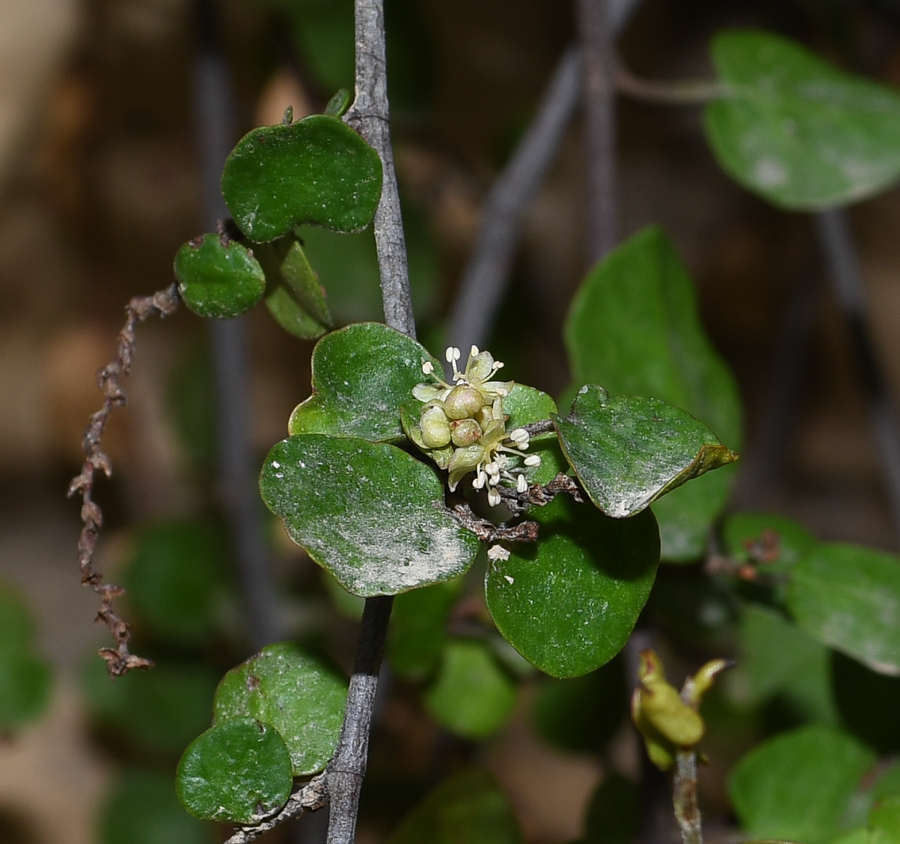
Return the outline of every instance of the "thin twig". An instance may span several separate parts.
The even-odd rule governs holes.
[[[695,749],[677,751],[673,790],[673,804],[682,839],[682,844],[702,844],[702,819],[697,800],[697,755]]]
[[[416,331],[409,282],[406,249],[390,134],[385,50],[383,0],[355,0],[356,53],[355,100],[344,118],[379,154],[383,167],[383,183],[381,199],[374,219],[374,230],[380,273],[385,323],[411,337],[416,337]]]
[[[155,315],[168,316],[176,310],[179,302],[176,284],[171,286],[148,297],[133,297],[126,307],[127,320],[118,336],[116,358],[97,373],[98,385],[105,398],[101,409],[92,415],[82,443],[86,458],[81,471],[69,484],[68,497],[80,492],[82,499],[81,517],[83,525],[78,544],[78,560],[83,584],[88,584],[101,597],[101,606],[96,618],[107,625],[116,642],[116,648],[102,648],[99,652],[106,662],[110,676],[119,676],[134,668],[149,668],[152,662],[129,652],[130,626],[113,610],[112,601],[125,591],[115,584],[104,583],[102,575],[93,568],[93,557],[103,519],[101,508],[93,499],[94,472],[99,468],[108,478],[113,473],[110,459],[101,449],[102,437],[112,408],[123,406],[128,399],[119,379],[129,374],[135,349],[135,331],[137,324]]]
[[[615,247],[617,239],[617,186],[615,145],[616,125],[615,102],[615,66],[612,30],[608,17],[608,0],[577,0],[576,7],[578,28],[583,57],[584,91],[584,119],[586,158],[587,212],[587,261],[592,264],[604,256]]]
[[[680,106],[696,104],[702,105],[723,96],[724,90],[717,82],[704,80],[671,82],[650,81],[636,77],[625,67],[619,63],[616,69],[615,81],[618,92],[639,100],[662,105],[675,105]]]
[[[267,832],[286,821],[306,813],[317,811],[327,805],[327,795],[326,774],[320,774],[312,779],[292,795],[286,804],[277,814],[257,826],[239,828],[224,844],[249,844]]]

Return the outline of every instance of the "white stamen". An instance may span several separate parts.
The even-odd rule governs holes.
[[[427,361],[422,364],[422,370],[424,374],[428,375],[433,373],[434,369],[433,362]]]
[[[446,361],[451,364],[460,359],[461,353],[459,349],[451,346],[446,348],[445,357]]]
[[[472,482],[473,489],[482,489],[485,483],[486,477],[483,472],[479,472],[476,477]]]
[[[525,458],[524,462],[526,466],[534,467],[541,465],[541,456],[533,454]]]
[[[496,488],[491,488],[488,492],[488,502],[490,506],[498,506],[501,502],[501,498],[500,494]]]
[[[475,357],[479,354],[479,350],[477,346],[476,345],[472,345],[470,351],[470,358],[474,358]]]
[[[528,485],[524,475],[521,474],[517,476],[517,492],[521,493],[525,493],[528,489]]]

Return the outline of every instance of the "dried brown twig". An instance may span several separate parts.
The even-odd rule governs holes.
[[[304,813],[316,811],[328,805],[326,773],[322,773],[312,779],[292,795],[284,807],[274,816],[256,826],[243,827],[235,831],[225,844],[248,844],[285,821],[299,816]]]
[[[103,576],[93,568],[92,560],[103,518],[101,508],[93,499],[93,486],[96,470],[100,469],[108,477],[113,473],[110,459],[101,449],[101,440],[112,408],[123,406],[128,399],[119,382],[120,377],[129,375],[135,347],[135,327],[153,315],[167,316],[176,311],[179,301],[175,283],[149,297],[133,297],[126,307],[127,319],[118,336],[116,358],[97,373],[98,386],[105,397],[101,409],[92,415],[83,439],[83,446],[86,456],[81,472],[70,483],[68,497],[80,492],[82,499],[81,517],[83,525],[78,545],[78,560],[83,584],[88,584],[101,597],[101,605],[95,620],[105,622],[115,640],[116,648],[101,648],[99,653],[106,661],[109,675],[119,676],[135,668],[149,668],[152,662],[129,652],[130,628],[127,622],[115,613],[111,602],[125,592],[120,586],[103,582]]]

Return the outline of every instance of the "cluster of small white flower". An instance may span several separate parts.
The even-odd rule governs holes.
[[[486,488],[490,505],[497,506],[502,499],[497,488],[501,484],[513,486],[520,492],[525,492],[528,486],[525,467],[537,467],[541,461],[538,455],[525,455],[529,445],[529,433],[521,427],[507,433],[506,424],[508,417],[503,411],[503,400],[513,388],[513,382],[496,382],[491,379],[503,365],[489,354],[472,345],[464,372],[457,369],[461,354],[459,348],[449,347],[445,355],[453,370],[452,385],[437,376],[431,362],[423,364],[422,370],[434,382],[417,384],[412,394],[423,403],[419,423],[409,431],[413,442],[433,459],[439,467],[449,471],[449,487],[452,492],[464,476],[474,471],[473,488]]]

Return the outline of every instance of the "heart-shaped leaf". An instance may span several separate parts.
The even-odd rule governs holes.
[[[595,385],[587,385],[578,392],[569,417],[553,417],[565,455],[591,499],[601,511],[616,518],[628,517],[646,508],[655,500],[691,479],[735,460],[736,456],[704,425],[684,411],[657,399],[638,396],[622,396],[611,398],[604,389]]]
[[[473,561],[479,543],[474,534],[460,527],[443,507],[443,485],[431,468],[393,445],[351,438],[306,434],[285,439],[272,449],[262,469],[260,484],[262,496],[270,510],[283,518],[288,534],[349,591],[365,597],[397,593],[454,578],[466,571]]]
[[[254,718],[276,728],[290,751],[294,776],[307,775],[323,770],[336,748],[345,710],[348,682],[337,667],[306,652],[294,643],[286,642],[267,646],[259,653],[227,673],[217,688],[213,708],[215,722],[238,718]]]
[[[699,316],[693,281],[668,236],[660,229],[653,226],[628,239],[590,272],[572,303],[565,334],[575,384],[602,384],[612,395],[648,395],[679,407],[709,426],[730,448],[740,449],[741,409],[736,383],[706,335]],[[660,525],[663,560],[688,561],[703,555],[710,525],[727,502],[732,473],[728,468],[705,475],[662,498],[653,508]]]
[[[382,182],[382,167],[377,153],[352,129],[340,120],[328,115],[314,115],[291,124],[256,128],[243,137],[227,159],[222,178],[223,196],[235,222],[246,236],[257,242],[269,241],[286,234],[297,225],[312,224],[343,232],[360,231],[372,220],[380,198]]]
[[[286,745],[274,727],[250,718],[221,721],[190,743],[179,762],[176,777],[176,786],[179,799],[189,813],[195,817],[250,825],[259,822],[279,809],[287,802],[293,783],[290,754]]]
[[[825,726],[811,726],[781,734],[759,745],[741,759],[731,774],[728,791],[742,827],[755,837],[792,840],[820,844],[833,840],[842,831],[841,824],[857,791],[861,778],[875,761],[875,753],[843,733]]]
[[[791,40],[763,31],[733,31],[721,33],[712,42],[712,58],[724,90],[723,97],[707,105],[704,117],[707,138],[722,167],[741,184],[775,204],[788,209],[822,209],[858,200],[885,189],[900,175],[900,93],[886,86],[841,72]]]
[[[314,339],[319,337],[331,327],[332,322],[322,288],[308,261],[301,243],[292,233],[273,242],[256,245],[254,252],[265,274],[267,283],[266,304],[274,319],[288,332],[303,339]]]
[[[223,235],[209,233],[193,239],[182,246],[176,254],[174,268],[180,294],[186,305],[200,316],[210,318],[233,318],[249,310],[259,302],[265,291],[265,276],[259,263],[251,251],[241,244]]]
[[[381,323],[358,323],[328,334],[314,348],[312,359],[312,379],[313,395],[294,409],[288,424],[289,434],[322,433],[337,436],[359,437],[372,441],[389,441],[403,439],[400,421],[400,405],[411,399],[413,387],[426,379],[421,367],[428,361],[440,372],[440,364],[415,340]]]
[[[654,580],[659,554],[659,535],[652,511],[646,510],[631,519],[618,520],[607,517],[587,504],[579,504],[562,495],[544,507],[531,511],[530,516],[540,523],[540,537],[536,543],[512,545],[509,559],[491,561],[486,576],[487,606],[500,632],[522,656],[547,673],[559,677],[572,677],[587,673],[609,661],[624,646],[647,599]]]
[[[445,648],[439,672],[434,682],[426,691],[424,698],[427,709],[438,722],[455,734],[474,740],[485,739],[503,726],[511,715],[517,699],[518,687],[514,680],[499,664],[483,641],[470,639],[453,641]]]
[[[895,555],[859,546],[835,543],[819,545],[792,568],[786,603],[801,627],[820,641],[858,660],[877,672],[896,676],[900,674],[900,636],[897,629],[900,616],[900,561]]]

